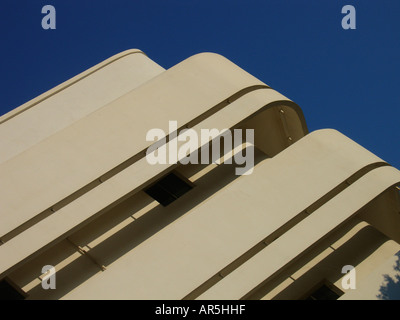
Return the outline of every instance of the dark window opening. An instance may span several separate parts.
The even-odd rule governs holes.
[[[180,177],[173,173],[171,173],[164,177],[144,191],[152,197],[162,205],[166,206],[173,202],[187,192],[193,188],[190,183],[184,180]]]
[[[25,296],[5,279],[1,280],[0,281],[0,300],[4,301],[5,300],[24,300]]]
[[[308,296],[305,300],[337,300],[342,294],[338,294],[338,290],[334,290],[333,285],[324,284],[321,286]]]

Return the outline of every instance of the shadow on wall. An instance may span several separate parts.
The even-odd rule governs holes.
[[[384,283],[380,288],[380,294],[376,296],[378,299],[383,300],[400,300],[400,251],[396,254],[397,260],[395,266],[393,267],[396,274],[393,276],[386,274],[384,276]]]

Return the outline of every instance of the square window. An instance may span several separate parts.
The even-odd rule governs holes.
[[[21,291],[17,289],[12,285],[5,279],[4,279],[0,281],[0,300],[24,300],[25,298]]]
[[[323,285],[319,287],[304,300],[336,300],[342,295],[337,292],[337,290],[333,290],[332,285],[323,284]]]
[[[173,173],[170,173],[145,190],[146,193],[152,197],[162,205],[166,206],[173,202],[187,192],[192,189],[192,185],[187,181],[186,181],[180,177]]]

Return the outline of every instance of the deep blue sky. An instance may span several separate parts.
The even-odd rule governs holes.
[[[400,89],[400,0],[394,0],[229,0],[57,0],[1,0],[0,5],[0,35],[1,39],[0,66],[0,115],[7,112],[107,58],[126,49],[137,48],[147,53],[149,57],[165,68],[169,68],[187,57],[200,52],[209,51],[221,54],[299,104],[305,115],[310,131],[322,128],[335,128],[400,169]],[[357,30],[343,30],[341,26],[342,15],[341,10],[344,5],[354,5],[357,11]],[[42,30],[42,6],[50,4],[56,8],[57,30]]]

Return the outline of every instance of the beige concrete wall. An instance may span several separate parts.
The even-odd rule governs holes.
[[[343,264],[355,264],[359,273],[358,284],[361,289],[390,260],[399,248],[397,230],[400,225],[398,192],[392,187],[400,182],[400,173],[379,158],[335,130],[320,130],[309,134],[301,109],[296,104],[221,56],[209,53],[196,55],[165,71],[140,52],[134,50],[120,54],[0,118],[0,134],[5,152],[0,167],[0,220],[0,278],[7,276],[33,299],[266,299],[303,298],[324,279],[339,287],[341,276],[337,269]],[[160,128],[168,132],[168,120],[177,120],[180,127],[189,127],[199,133],[202,128],[250,128],[255,130],[255,145],[246,147],[255,150],[256,164],[254,172],[247,176],[235,176],[235,165],[149,165],[143,152],[152,144],[144,139],[148,129]],[[162,206],[142,190],[172,170],[189,179],[194,188],[167,207]],[[41,289],[41,268],[45,265],[54,265],[57,271],[57,291]],[[349,292],[343,299],[364,295]],[[36,132],[29,138],[25,129]]]
[[[286,222],[303,211],[315,201],[310,198],[312,194],[317,199],[354,173],[349,171],[342,176],[338,173],[343,169],[339,159],[347,164],[345,171],[351,168],[351,162],[357,167],[355,159],[375,161],[379,160],[338,133],[330,130],[310,134],[272,159],[266,160],[259,164],[254,175],[241,177],[228,187],[215,194],[210,200],[195,208],[190,212],[138,246],[113,264],[106,272],[90,279],[87,283],[68,294],[66,298],[82,298],[117,299],[121,298],[142,299],[181,299],[195,289]],[[298,253],[300,243],[293,240],[299,237],[291,235],[292,229],[281,237],[287,238],[285,245],[276,246],[274,250],[281,253],[283,248],[292,248],[294,253]],[[321,229],[310,228],[316,232],[327,232],[322,226],[325,222],[326,228],[334,228],[333,221],[318,220],[318,215],[310,215],[311,220],[317,219]],[[234,281],[228,283],[246,285],[251,290],[255,285],[247,275],[244,282]],[[227,290],[218,290],[218,295],[209,296],[213,298],[221,298],[220,294],[231,295],[235,292],[230,286]],[[211,293],[234,274],[233,272],[205,293]],[[138,276],[133,278],[125,276],[123,270],[129,270]],[[286,185],[285,193],[277,185]],[[104,285],[111,290],[100,290]],[[282,266],[279,258],[276,266]],[[340,215],[335,218],[342,222]],[[296,225],[293,229],[303,228]],[[270,265],[272,254],[268,259]],[[267,270],[264,264],[262,270]],[[143,269],[144,264],[149,268]],[[286,201],[289,196],[291,201]]]
[[[370,225],[356,218],[350,221],[296,261],[294,261],[275,277],[261,286],[250,295],[246,295],[246,299],[281,300],[291,300],[304,299],[323,283],[329,285],[340,294],[344,294],[361,291],[362,284],[366,282],[371,273],[400,249],[399,244],[389,239]],[[343,272],[342,268],[348,265],[354,266],[356,271],[355,290],[342,287]]]
[[[380,264],[376,266],[366,278],[359,285],[356,290],[350,290],[339,299],[342,300],[399,300],[399,278],[400,274],[399,265],[399,252],[395,253],[384,260],[382,259]]]
[[[151,60],[139,50],[129,50],[116,55],[49,91],[5,115],[0,118],[0,163],[3,163],[34,146],[49,137],[104,106],[163,72],[163,68]]]
[[[42,172],[30,170],[26,168],[24,172],[20,170],[4,173],[12,183],[18,184],[18,180],[14,179],[16,173],[21,177],[25,173],[36,176],[19,194],[13,194],[13,198],[7,198],[3,195],[5,207],[8,202],[10,209],[4,212],[2,230],[11,230],[22,223],[31,223],[28,229],[11,232],[12,236],[7,238],[7,243],[0,247],[0,255],[11,256],[0,268],[3,273],[40,249],[49,245],[81,224],[101,213],[120,199],[128,194],[139,190],[152,181],[165,170],[174,166],[150,166],[141,152],[142,158],[117,174],[110,179],[103,182],[96,181],[97,186],[63,207],[54,206],[54,202],[61,198],[61,194],[75,191],[79,186],[78,181],[84,181],[85,176],[92,170],[99,170],[99,163],[105,161],[115,161],[118,153],[128,153],[119,142],[112,148],[117,148],[118,152],[105,154],[102,150],[91,144],[85,154],[94,152],[98,153],[98,159],[96,167],[91,162],[89,167],[77,161],[69,163],[76,168],[64,171],[68,168],[56,169],[54,162]],[[207,117],[197,125],[192,128],[200,132],[201,128],[230,128],[268,108],[274,107],[276,103],[298,111],[298,107],[288,99],[271,89],[259,89],[248,93],[230,103],[213,115]],[[294,139],[300,139],[299,132],[304,132],[304,123],[301,112],[298,117],[290,120],[291,125],[298,130]],[[51,211],[43,219],[36,221],[35,208],[44,208],[48,206],[56,209],[54,215]],[[146,145],[144,132],[142,138],[134,136],[142,145]],[[60,150],[59,158],[60,164],[68,160],[61,157],[66,150]],[[17,201],[22,194],[26,194],[26,200],[23,204]],[[27,238],[37,239],[27,246],[23,245]],[[126,144],[130,141],[130,133],[124,137]],[[163,128],[168,124],[166,117],[161,123]],[[42,158],[42,153],[38,152],[37,163]],[[7,216],[7,212],[14,212],[18,210],[17,216],[11,214]],[[68,132],[75,135],[72,125]],[[281,149],[286,147],[288,143],[282,143]],[[176,103],[182,100],[175,95]],[[54,134],[54,144],[59,137]],[[114,126],[119,128],[119,123],[115,121]],[[82,159],[86,163],[91,157]],[[17,166],[19,162],[13,161],[13,165]],[[219,61],[220,57],[211,55]],[[54,175],[60,175],[59,181]],[[43,233],[43,229],[52,231]],[[206,62],[210,55],[205,55]],[[105,143],[101,139],[97,143]],[[24,249],[14,250],[23,246]],[[68,173],[74,171],[74,176]],[[242,70],[235,70],[241,74]],[[46,175],[50,180],[46,181]],[[88,117],[82,120],[86,121]]]
[[[217,192],[237,179],[233,165],[211,165],[190,165],[178,167],[177,171],[195,184],[195,188],[179,199],[179,202],[173,203],[167,207],[162,206],[144,192],[139,192],[89,224],[68,237],[69,241],[64,241],[38,256],[8,276],[30,294],[30,299],[58,299],[80,285],[85,285],[86,281],[97,274],[102,272],[99,265],[103,265],[108,269],[118,260],[144,241],[189,212],[193,208],[208,200]],[[38,276],[41,266],[51,264],[57,268],[57,276],[60,281],[57,290],[42,291]],[[71,242],[87,251],[92,259],[83,256],[71,246]],[[261,152],[256,152],[256,156],[259,162],[266,157]]]
[[[143,151],[150,144],[145,139],[147,131],[153,128],[168,129],[168,120],[172,117],[183,125],[187,123],[244,88],[263,84],[221,57],[211,55],[199,55],[185,61],[129,93],[51,136],[7,162],[0,164],[0,200],[3,205],[2,218],[4,222],[0,226],[0,237],[37,215],[41,213],[81,188],[98,179],[105,173]],[[232,85],[231,78],[236,78],[239,80]],[[206,67],[210,64],[219,68]],[[20,201],[23,196],[24,202]]]

